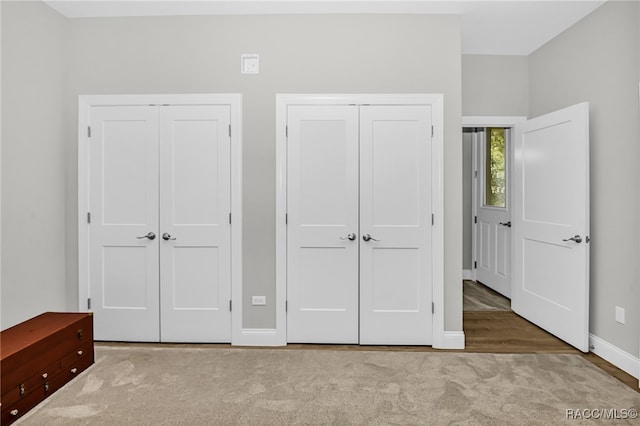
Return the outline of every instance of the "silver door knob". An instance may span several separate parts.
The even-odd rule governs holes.
[[[340,237],[341,240],[348,240],[352,241],[356,240],[357,237],[355,233],[350,233],[345,237]]]
[[[157,237],[156,236],[153,232],[149,232],[147,235],[136,237],[138,239],[148,238],[149,240],[153,240]]]
[[[576,236],[566,239],[561,240],[566,242],[569,241],[574,241],[576,243],[581,243],[582,241],[582,239],[580,235],[576,235]]]
[[[363,234],[363,236],[362,237],[365,242],[367,242],[371,240],[374,241],[381,241],[379,240],[374,238],[369,234]]]
[[[172,236],[168,233],[163,233],[162,238],[165,240],[176,240],[176,238],[174,237],[170,237]]]

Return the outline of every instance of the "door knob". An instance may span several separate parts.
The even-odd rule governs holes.
[[[509,227],[509,229],[512,225],[511,226],[511,221],[509,221],[505,223],[501,222],[499,224],[503,226]]]
[[[357,237],[355,233],[350,233],[345,237],[340,237],[341,240],[348,240],[352,241],[356,240]]]
[[[381,241],[379,240],[374,238],[369,234],[363,234],[363,236],[362,237],[365,242],[367,242],[371,240],[376,241]]]
[[[148,238],[149,240],[153,240],[157,237],[156,236],[153,232],[149,232],[147,235],[136,237],[138,239]]]
[[[171,237],[171,235],[170,234],[165,232],[164,234],[163,232],[162,238],[165,240],[176,240],[176,238],[175,237]]]
[[[566,239],[561,240],[566,242],[569,241],[574,241],[576,243],[581,243],[582,241],[582,239],[580,235],[576,235],[576,236]]]

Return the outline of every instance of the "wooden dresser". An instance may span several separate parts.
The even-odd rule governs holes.
[[[1,417],[0,424],[7,425],[13,422],[91,365],[94,361],[93,334],[93,317],[91,313],[60,313],[48,312],[0,332],[0,350],[1,354],[0,367]]]

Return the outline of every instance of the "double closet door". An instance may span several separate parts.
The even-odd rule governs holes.
[[[90,307],[93,313],[96,340],[188,342],[229,342],[231,333],[230,226],[230,105],[157,105],[151,106],[91,106],[89,114],[90,132],[88,156],[89,174],[88,251]]]
[[[431,177],[432,117],[430,105],[387,106],[329,105],[313,106],[295,105],[287,108],[287,341],[292,342],[368,344],[432,344],[432,275],[431,254],[432,222]]]

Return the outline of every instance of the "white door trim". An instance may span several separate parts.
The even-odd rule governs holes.
[[[444,159],[443,152],[443,127],[444,119],[442,94],[405,94],[391,95],[369,94],[356,95],[334,94],[276,94],[276,257],[276,326],[270,344],[277,345],[286,345],[286,322],[287,260],[286,240],[287,186],[287,141],[286,137],[287,107],[291,105],[342,105],[355,104],[388,105],[431,105],[433,113],[434,131],[432,142],[432,208],[435,220],[432,231],[433,299],[434,306],[433,323],[433,348],[446,348],[449,341],[446,337],[444,327],[444,249],[443,216],[444,194],[443,169]]]
[[[241,336],[242,328],[242,162],[242,94],[155,94],[153,95],[80,95],[78,103],[78,272],[78,310],[86,310],[89,296],[88,232],[87,214],[89,210],[89,192],[88,177],[89,169],[88,148],[89,138],[88,129],[90,108],[94,106],[127,105],[160,105],[164,104],[181,105],[229,105],[231,112],[231,212],[232,216],[231,231],[231,292],[233,304],[232,317],[232,343]]]

